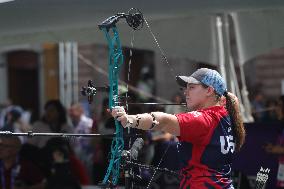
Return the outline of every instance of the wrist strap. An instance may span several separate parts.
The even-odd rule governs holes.
[[[133,121],[132,119],[127,118],[127,122],[125,127],[132,127]]]
[[[138,114],[136,117],[136,123],[135,128],[138,128],[140,123],[141,118]]]
[[[151,130],[157,125],[157,122],[155,117],[151,112],[150,114],[152,117],[152,124],[150,128],[148,129]]]

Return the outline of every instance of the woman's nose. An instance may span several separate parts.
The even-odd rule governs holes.
[[[188,94],[188,89],[186,87],[184,90],[184,95],[187,96]]]

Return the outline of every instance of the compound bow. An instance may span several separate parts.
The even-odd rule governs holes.
[[[137,30],[143,27],[143,23],[145,22],[151,33],[158,47],[165,62],[172,68],[169,63],[155,36],[151,30],[147,22],[143,17],[142,13],[138,9],[132,8],[126,13],[119,13],[115,15],[108,18],[99,25],[99,29],[103,31],[107,40],[109,49],[109,64],[108,68],[109,78],[109,87],[95,87],[91,81],[88,82],[88,87],[83,87],[82,94],[89,97],[88,98],[90,104],[93,99],[93,97],[98,90],[104,91],[109,88],[109,109],[111,109],[115,106],[120,105],[119,98],[118,90],[119,72],[124,60],[122,52],[121,44],[118,31],[116,25],[121,18],[125,19],[127,23],[133,30]],[[116,131],[111,146],[111,159],[110,157],[108,168],[103,181],[103,185],[109,185],[107,184],[117,185],[118,180],[120,171],[121,153],[124,148],[123,129],[120,123],[116,119],[115,122]],[[153,178],[155,174],[155,172],[149,183],[147,188],[149,187]],[[183,104],[170,104],[173,105],[185,105]],[[154,170],[158,170],[159,165]],[[167,149],[163,155],[164,156],[167,151]],[[162,157],[159,163],[160,164],[163,157]],[[170,70],[173,72],[173,69]]]
[[[111,109],[119,103],[118,88],[118,79],[121,66],[124,61],[120,40],[116,24],[121,18],[124,18],[130,27],[136,30],[142,27],[144,22],[142,14],[136,9],[130,9],[129,13],[119,13],[115,15],[110,17],[101,23],[99,27],[104,33],[108,43],[109,51],[109,65],[108,69],[109,75],[109,108]],[[118,181],[119,175],[121,157],[121,153],[124,148],[123,129],[120,123],[115,119],[116,135],[112,142],[111,147],[111,157],[109,161],[109,165],[105,176],[102,184],[107,184],[107,181],[111,178],[111,184],[116,185]]]

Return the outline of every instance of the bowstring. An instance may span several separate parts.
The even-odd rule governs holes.
[[[154,33],[150,26],[150,25],[147,20],[145,16],[143,16],[145,22],[148,30],[153,38],[155,43],[159,50],[160,54],[162,57],[162,58],[170,70],[170,72],[173,78],[176,78],[176,74],[174,73],[177,73],[173,66],[170,64],[164,51],[161,47],[157,39],[157,38]],[[166,149],[159,162],[157,166],[154,170],[154,172],[147,186],[147,189],[149,189],[150,186],[154,178],[157,171],[157,170],[162,162],[169,148],[171,143],[169,142]]]
[[[125,99],[126,97],[125,101],[126,111],[127,113],[129,109],[128,102],[128,97],[129,85],[128,85],[130,81],[130,77],[131,67],[132,63],[133,53],[132,49],[134,48],[135,30],[132,30],[132,33],[130,43],[129,53],[128,70],[127,75],[126,90],[126,94]],[[132,138],[129,138],[128,145],[128,149],[130,149],[131,148]],[[131,129],[129,126],[127,129],[127,133],[129,134],[131,133]],[[132,171],[131,169],[130,171]]]
[[[126,91],[125,102],[126,112],[130,112],[127,110],[129,110],[128,101],[128,93],[129,89],[130,75],[132,62],[133,54],[133,50],[132,50],[134,47],[135,34],[135,30],[132,30],[132,33],[130,43],[129,53],[128,70],[127,74]],[[131,147],[132,142],[132,138],[130,136],[128,143],[128,149],[132,148]],[[129,126],[127,129],[127,133],[129,134],[131,133],[131,129]],[[132,171],[134,170],[130,169],[130,173],[128,174],[132,175]],[[130,161],[132,161],[131,156],[130,157]]]
[[[170,71],[170,72],[174,79],[176,76],[175,72],[176,73],[177,73],[176,71],[171,64],[170,64],[164,51],[161,47],[157,39],[157,38],[151,28],[150,25],[147,20],[145,16],[143,16],[144,20],[146,24],[147,28],[149,31],[154,40],[154,41],[160,52],[160,54],[162,57],[162,58],[168,67],[169,67]]]
[[[150,189],[149,188],[152,182],[159,167],[163,160],[163,159],[167,152],[170,146],[170,141],[169,144],[167,146],[166,151],[165,149],[164,153],[161,158],[156,168],[154,168],[154,172],[148,184],[146,189]]]

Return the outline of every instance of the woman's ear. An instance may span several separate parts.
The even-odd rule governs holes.
[[[210,96],[215,95],[215,91],[214,88],[209,86],[208,88],[207,86],[207,96]]]

